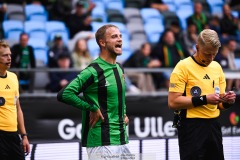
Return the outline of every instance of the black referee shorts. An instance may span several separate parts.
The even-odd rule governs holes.
[[[1,131],[0,129],[0,160],[25,160],[25,157],[23,149],[21,142],[21,140],[17,132],[9,132]]]
[[[222,138],[221,127],[217,119],[215,118],[213,119],[187,118],[181,120],[181,126],[178,127],[178,138],[179,142],[180,156],[181,160],[224,160],[223,147],[222,142]]]

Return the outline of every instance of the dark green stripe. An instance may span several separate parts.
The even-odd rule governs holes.
[[[107,112],[107,87],[105,86],[106,82],[103,69],[96,63],[92,63],[91,66],[97,71],[98,77],[98,101],[102,115],[104,116],[104,123],[105,124],[101,125],[101,129],[102,145],[109,145],[110,143],[110,131],[109,120]]]
[[[122,88],[121,77],[120,79],[119,73],[117,69],[118,68],[113,68],[113,70],[116,80],[118,92],[118,110],[119,122],[120,136],[120,140],[121,144],[123,142],[125,142],[124,125],[122,124],[124,123],[123,119],[123,115],[122,111],[123,107],[122,108],[123,104],[123,99],[122,92],[123,94]]]
[[[87,146],[87,142],[88,134],[90,126],[89,127],[90,116],[89,118],[90,111],[86,111],[86,115],[85,119],[82,119],[83,132],[82,133],[82,142],[83,146]]]
[[[92,83],[93,85],[94,80],[94,76],[92,75],[91,75],[82,86],[81,92],[85,91]]]
[[[90,116],[89,118],[90,111],[86,111],[86,116],[84,120],[82,121],[83,131],[82,139],[82,143],[85,147],[87,144],[87,139],[90,125],[89,127]],[[93,85],[94,79],[93,75],[91,75],[85,82],[82,86],[82,89],[81,90],[83,91],[88,88],[92,83]]]

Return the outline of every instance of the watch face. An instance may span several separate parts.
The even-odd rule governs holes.
[[[200,87],[196,86],[195,86],[191,88],[190,92],[193,97],[200,96],[201,95],[201,91]]]

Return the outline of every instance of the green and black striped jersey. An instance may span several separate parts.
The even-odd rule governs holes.
[[[123,70],[119,64],[110,64],[103,60],[100,57],[95,60],[86,68],[72,81],[64,88],[59,92],[57,97],[59,101],[60,101],[78,108],[82,110],[82,146],[91,147],[109,145],[119,145],[128,143],[128,139],[126,131],[126,126],[124,122],[124,114],[126,114],[125,95],[126,88],[124,74]],[[89,115],[90,111],[96,111],[99,107],[104,117],[104,123],[100,119],[92,129],[89,125]],[[79,95],[82,91],[84,98],[80,98]]]

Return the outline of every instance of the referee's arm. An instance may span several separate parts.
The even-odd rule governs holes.
[[[19,99],[18,99],[16,104],[17,108],[17,115],[18,129],[21,135],[25,135],[23,136],[22,137],[22,141],[24,152],[28,154],[30,153],[30,145],[28,140],[26,131],[24,123],[24,119],[22,110],[21,108]]]
[[[190,97],[182,96],[183,93],[175,92],[169,92],[168,97],[168,107],[171,109],[187,109],[195,107],[193,106],[192,101]]]

